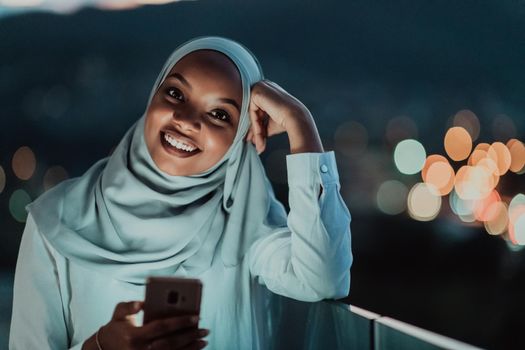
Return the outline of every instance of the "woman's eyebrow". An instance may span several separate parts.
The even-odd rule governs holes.
[[[233,105],[237,110],[240,114],[240,108],[236,101],[232,99],[228,98],[219,98],[218,100],[224,103],[227,103]]]
[[[178,73],[173,73],[168,76],[168,77],[172,77],[178,79],[180,82],[191,90],[192,88],[188,81],[180,74]]]

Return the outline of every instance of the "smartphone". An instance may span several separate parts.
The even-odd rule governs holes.
[[[147,280],[144,308],[143,325],[156,319],[182,315],[200,315],[200,310],[202,287],[202,282],[198,279],[171,277],[149,277]]]

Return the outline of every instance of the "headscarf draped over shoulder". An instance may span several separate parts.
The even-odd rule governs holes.
[[[143,284],[149,275],[197,275],[210,267],[213,260],[219,257],[218,250],[221,245],[220,257],[226,266],[237,265],[255,240],[286,226],[287,213],[275,196],[260,159],[253,144],[242,141],[250,128],[249,107],[251,86],[264,77],[256,57],[242,45],[232,40],[220,37],[200,37],[181,44],[169,57],[158,77],[149,97],[148,106],[157,90],[173,67],[183,56],[195,50],[206,49],[216,50],[226,55],[234,62],[240,72],[243,93],[240,120],[233,143],[221,160],[205,172],[188,176],[172,176],[161,171],[151,158],[144,139],[144,128],[146,113],[129,129],[111,155],[98,161],[81,176],[67,180],[47,191],[26,207],[34,219],[38,230],[55,249],[71,261],[112,276],[120,280],[136,284]]]

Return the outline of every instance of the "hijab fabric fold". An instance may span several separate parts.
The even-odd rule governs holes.
[[[251,125],[248,112],[251,86],[263,78],[262,70],[255,56],[241,44],[229,39],[214,36],[196,38],[177,47],[166,62],[155,83],[148,100],[148,107],[157,90],[173,67],[182,57],[195,50],[208,49],[219,51],[229,57],[235,64],[241,76],[243,97],[238,128],[232,144],[221,160],[205,172],[188,176],[172,176],[161,171],[151,158],[144,139],[145,113],[133,124],[110,156],[98,161],[81,176],[67,180],[47,191],[26,207],[33,217],[39,231],[54,248],[64,256],[74,262],[130,283],[144,284],[147,277],[153,275],[197,275],[210,267],[214,258],[220,257],[226,266],[237,266],[255,240],[287,225],[287,214],[281,203],[276,199],[260,159],[253,145],[243,141]]]

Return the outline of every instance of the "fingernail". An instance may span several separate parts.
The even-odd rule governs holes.
[[[199,329],[199,336],[203,337],[209,334],[209,330],[205,329],[201,329],[200,331]]]

